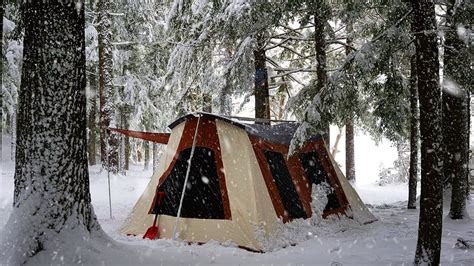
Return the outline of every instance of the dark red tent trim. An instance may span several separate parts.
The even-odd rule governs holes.
[[[157,133],[145,132],[135,131],[120,129],[113,128],[109,128],[109,130],[128,136],[145,140],[154,142],[156,143],[167,144],[169,140],[170,134],[171,133]]]

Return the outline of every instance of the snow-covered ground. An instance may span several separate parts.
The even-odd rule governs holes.
[[[418,210],[406,210],[407,184],[400,184],[381,187],[374,184],[375,176],[361,177],[376,172],[378,164],[368,165],[357,173],[361,179],[355,187],[362,198],[371,208],[379,220],[371,224],[361,225],[347,220],[337,221],[327,221],[313,234],[308,234],[307,240],[301,241],[295,245],[266,253],[253,253],[229,245],[225,246],[214,243],[199,245],[189,245],[181,242],[168,240],[143,240],[139,237],[126,237],[118,234],[118,229],[128,214],[147,184],[152,173],[150,169],[145,171],[142,164],[134,164],[126,176],[111,176],[111,190],[113,219],[109,218],[109,207],[107,173],[96,166],[90,168],[90,182],[92,199],[95,212],[103,229],[115,242],[104,239],[91,241],[89,249],[80,262],[86,264],[121,265],[207,265],[212,264],[223,265],[388,265],[412,264],[416,245],[418,222]],[[457,237],[474,240],[474,221],[470,219],[455,222],[445,217],[443,227],[442,254],[442,263],[448,265],[474,265],[474,250],[465,250],[454,247]],[[9,145],[3,145],[3,159],[1,163],[0,194],[0,230],[5,226],[12,207],[14,163],[9,160]],[[365,144],[366,158],[362,158],[358,161],[382,160],[380,148]],[[55,261],[51,262],[50,254],[39,254],[29,264],[34,265],[48,263],[58,264],[62,261],[54,256]],[[474,218],[474,204],[471,200],[468,206],[469,215]],[[68,264],[68,258],[63,258],[63,263]],[[0,250],[0,265],[3,263]],[[4,138],[4,142],[8,142],[8,138]],[[445,216],[449,212],[445,208]]]

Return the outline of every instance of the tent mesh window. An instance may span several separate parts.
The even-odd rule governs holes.
[[[208,148],[202,147],[195,147],[194,155],[192,159],[190,172],[186,188],[180,217],[187,218],[214,219],[225,219],[223,204],[215,158],[214,151]],[[184,183],[189,160],[191,153],[191,148],[182,150],[173,168],[159,189],[159,191],[165,191],[165,196],[160,206],[154,206],[153,213],[163,214],[173,216],[177,216],[179,205]]]
[[[275,183],[284,207],[290,219],[297,218],[307,218],[306,214],[304,210],[303,206],[289,172],[283,155],[281,153],[270,151],[263,151],[270,168],[274,183]]]
[[[320,185],[324,183],[330,186],[330,193],[327,194],[328,203],[325,207],[324,211],[328,211],[336,209],[341,207],[333,186],[329,179],[327,173],[324,169],[318,154],[315,152],[307,152],[309,153],[304,153],[300,155],[300,160],[303,166],[306,176],[310,179],[311,183],[316,185]]]

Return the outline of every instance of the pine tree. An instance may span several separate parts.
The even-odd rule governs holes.
[[[349,114],[345,127],[346,128],[345,132],[345,136],[346,144],[345,142],[346,154],[346,161],[345,159],[346,167],[346,177],[349,181],[356,182],[355,159],[355,154],[354,123],[354,116]],[[346,51],[346,55],[349,56],[353,49],[352,48],[352,23],[348,22],[346,26],[347,30],[346,29],[348,35],[346,39],[346,45],[345,49]],[[349,74],[352,80],[348,82],[349,86],[357,86],[353,76]]]
[[[270,101],[269,97],[268,76],[266,65],[265,40],[265,32],[263,31],[257,34],[256,41],[256,48],[253,52],[254,56],[255,74],[255,94],[254,92],[255,100],[255,118],[270,119]]]
[[[447,4],[444,51],[444,88],[442,96],[443,98],[443,141],[445,149],[443,166],[444,168],[445,183],[450,184],[452,188],[451,199],[451,205],[449,216],[453,219],[462,219],[464,215],[467,197],[465,190],[468,185],[466,175],[468,175],[469,155],[469,149],[466,145],[469,137],[469,122],[470,116],[468,112],[469,98],[468,88],[472,83],[472,72],[471,74],[472,55],[468,50],[469,44],[462,39],[463,36],[458,36],[457,27],[467,22],[467,1],[459,1],[449,0]]]
[[[98,91],[97,80],[98,74],[97,70],[98,58],[98,50],[97,52],[98,44],[97,31],[94,24],[96,19],[95,7],[94,2],[96,1],[90,0],[87,7],[85,5],[86,11],[86,57],[87,79],[87,98],[88,106],[87,110],[88,150],[88,155],[89,165],[96,165],[96,157],[97,151],[96,147],[97,139],[97,97]]]
[[[409,179],[409,188],[408,205],[408,209],[416,209],[416,193],[417,189],[418,169],[418,162],[419,122],[418,94],[417,81],[416,55],[413,55],[410,62],[411,67],[410,80],[410,115],[411,113],[410,122],[410,154]]]
[[[23,264],[31,257],[55,243],[61,245],[65,235],[74,230],[87,234],[100,229],[92,209],[89,187],[89,181],[86,146],[86,79],[85,66],[84,7],[73,1],[58,2],[52,1],[25,1],[23,7],[24,29],[25,28],[22,79],[19,99],[18,124],[18,133],[15,174],[14,208],[6,227],[12,230],[6,230],[7,246],[2,248],[10,255],[8,263],[14,265]]]
[[[438,265],[440,260],[442,225],[443,179],[443,170],[441,149],[442,141],[441,114],[441,98],[439,84],[439,68],[435,11],[434,1],[414,1],[413,5],[414,13],[413,28],[415,37],[417,71],[420,111],[421,164],[421,184],[420,211],[417,248],[414,262],[417,266],[423,264]]]
[[[316,59],[317,63],[316,67],[317,71],[317,76],[316,91],[320,92],[328,86],[328,80],[326,58],[326,29],[330,12],[329,6],[323,1],[317,1],[313,3],[314,7],[313,14],[314,18],[315,35],[314,33]],[[329,121],[322,121],[322,124],[324,124],[324,137],[325,141],[328,146],[330,145],[330,140]]]
[[[18,93],[20,85],[21,76],[22,54],[23,47],[21,17],[19,10],[19,3],[9,2],[2,6],[3,10],[2,29],[2,60],[1,65],[2,69],[0,77],[2,78],[1,85],[1,98],[2,102],[1,111],[2,116],[0,121],[2,134],[10,134],[12,139],[12,160],[14,160],[14,153],[15,145],[13,141],[15,137],[16,111],[17,109]]]
[[[3,105],[0,109],[0,143],[3,143]],[[3,0],[2,3],[0,7],[0,17],[2,21],[0,23],[1,31],[2,43],[2,47],[3,45],[3,17],[4,11]],[[3,77],[3,63],[3,59],[2,62],[0,64],[0,77]],[[0,96],[0,102],[4,103],[3,102],[3,94],[1,91]],[[0,161],[2,158],[2,145],[0,145]],[[3,91],[3,83],[2,85],[3,78],[0,81],[0,87]]]
[[[98,39],[99,61],[99,91],[100,113],[99,117],[100,131],[100,138],[101,160],[102,164],[115,173],[118,171],[118,138],[115,134],[111,134],[108,130],[109,127],[114,127],[115,115],[113,103],[114,93],[114,88],[112,82],[112,63],[111,36],[111,18],[109,12],[110,12],[111,4],[110,0],[98,0],[97,8],[99,15]]]

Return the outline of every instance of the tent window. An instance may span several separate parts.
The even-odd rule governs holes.
[[[195,147],[194,155],[192,161],[188,182],[187,184],[180,217],[187,218],[216,219],[225,219],[224,215],[224,211],[215,158],[214,151],[208,148],[200,147]],[[158,191],[165,191],[165,197],[160,206],[154,206],[153,213],[164,214],[172,216],[177,216],[178,209],[184,183],[189,160],[191,153],[191,147],[180,152],[179,156],[173,168]]]
[[[303,166],[306,176],[310,179],[311,183],[318,185],[325,183],[330,186],[331,193],[327,194],[328,203],[325,207],[324,211],[328,211],[339,208],[341,207],[333,186],[329,179],[327,173],[324,169],[318,154],[315,152],[310,152],[308,153],[304,153],[300,155],[300,160]]]
[[[287,213],[289,218],[307,218],[307,217],[298,194],[295,187],[294,183],[292,181],[291,176],[286,165],[285,160],[282,154],[277,152],[267,151],[263,151],[270,168],[274,183],[275,183],[279,193],[284,207]]]

